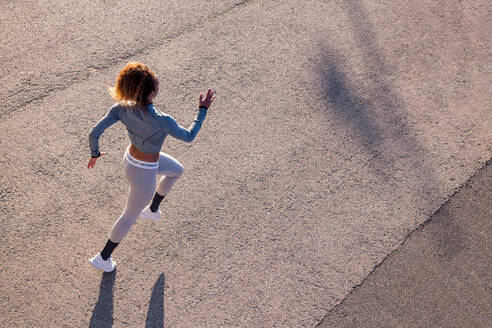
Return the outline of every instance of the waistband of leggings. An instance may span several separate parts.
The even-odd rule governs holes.
[[[143,161],[136,159],[132,156],[131,156],[129,152],[129,148],[127,148],[125,152],[124,157],[128,163],[129,163],[137,167],[147,169],[157,169],[158,167],[158,162],[149,162]]]

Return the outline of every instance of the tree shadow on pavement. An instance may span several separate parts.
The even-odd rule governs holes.
[[[343,127],[349,127],[351,135],[359,141],[366,150],[370,151],[374,155],[378,154],[377,148],[381,141],[382,130],[380,132],[380,124],[371,111],[375,106],[375,100],[363,96],[356,92],[356,87],[352,86],[351,83],[341,69],[339,62],[339,56],[335,55],[333,50],[324,49],[322,60],[322,89],[324,98],[330,103],[330,112],[334,114],[338,122],[341,122]]]
[[[377,45],[377,37],[373,30],[372,24],[362,4],[358,1],[345,1],[346,13],[352,25],[352,37],[363,58],[363,65],[359,68],[364,73],[358,78],[346,65],[349,57],[339,53],[328,45],[321,45],[321,69],[320,74],[322,95],[326,102],[326,110],[335,121],[337,126],[345,129],[344,133],[348,134],[352,140],[360,144],[370,156],[369,167],[377,174],[385,178],[389,178],[387,169],[392,165],[392,157],[387,148],[387,143],[403,138],[402,150],[406,152],[421,148],[407,123],[404,103],[393,89],[389,79],[392,73],[391,69],[386,63],[383,52]]]
[[[326,43],[320,43],[321,58],[319,74],[322,96],[326,103],[326,113],[343,135],[347,135],[353,143],[360,145],[363,152],[369,156],[360,155],[355,161],[363,161],[376,175],[383,177],[385,181],[406,178],[413,183],[412,189],[428,192],[438,189],[438,181],[434,168],[426,159],[428,155],[426,149],[421,145],[409,120],[404,102],[394,90],[391,82],[394,74],[383,51],[378,45],[378,37],[374,31],[373,24],[360,0],[344,1],[345,11],[352,26],[352,38],[363,60],[362,65],[358,68],[359,74],[354,74],[348,63],[353,55],[345,55]]]
[[[429,217],[437,209],[441,202],[442,188],[432,160],[435,156],[422,144],[403,100],[394,89],[393,82],[398,71],[394,72],[384,51],[378,44],[378,36],[374,31],[374,26],[362,2],[358,0],[344,0],[345,13],[351,25],[352,40],[360,53],[361,65],[357,67],[350,67],[350,63],[357,54],[347,54],[334,48],[334,45],[321,41],[320,46],[320,60],[318,73],[322,96],[325,102],[325,111],[337,132],[359,147],[350,145],[347,160],[357,166],[356,171],[366,167],[374,174],[398,188],[402,188],[411,198],[410,199],[417,212]],[[453,238],[459,244],[462,232],[458,230],[453,234]]]
[[[165,276],[163,272],[157,280],[153,288],[146,319],[146,328],[164,328],[164,298]]]
[[[116,269],[112,273],[103,273],[101,280],[99,297],[96,305],[93,311],[92,316],[90,322],[90,328],[108,328],[112,327],[114,319],[113,318],[113,310],[114,306],[113,301],[113,289],[116,276]]]

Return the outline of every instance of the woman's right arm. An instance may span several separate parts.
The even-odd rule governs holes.
[[[98,141],[103,132],[110,126],[117,122],[119,120],[118,109],[118,105],[113,105],[109,110],[105,116],[94,126],[89,135],[89,144],[92,158],[97,158],[100,154]]]

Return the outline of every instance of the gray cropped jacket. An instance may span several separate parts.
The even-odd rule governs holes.
[[[140,151],[146,153],[159,153],[163,143],[167,135],[188,142],[193,141],[201,127],[207,112],[207,107],[200,107],[196,117],[191,124],[188,129],[180,126],[172,116],[165,114],[154,108],[153,104],[148,105],[145,112],[134,106],[127,106],[117,103],[112,106],[104,117],[94,126],[89,135],[89,144],[92,158],[100,156],[99,145],[99,138],[106,129],[118,121],[120,121],[125,125],[132,144]]]

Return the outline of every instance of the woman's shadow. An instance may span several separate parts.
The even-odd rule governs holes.
[[[113,291],[116,274],[116,270],[110,273],[103,273],[101,280],[99,297],[91,317],[89,328],[108,328],[112,327],[114,319],[113,316],[114,300]],[[164,328],[164,296],[165,276],[163,272],[157,280],[153,288],[146,320],[146,328]]]
[[[146,328],[164,328],[164,298],[165,276],[163,272],[157,280],[153,288],[146,319]]]

